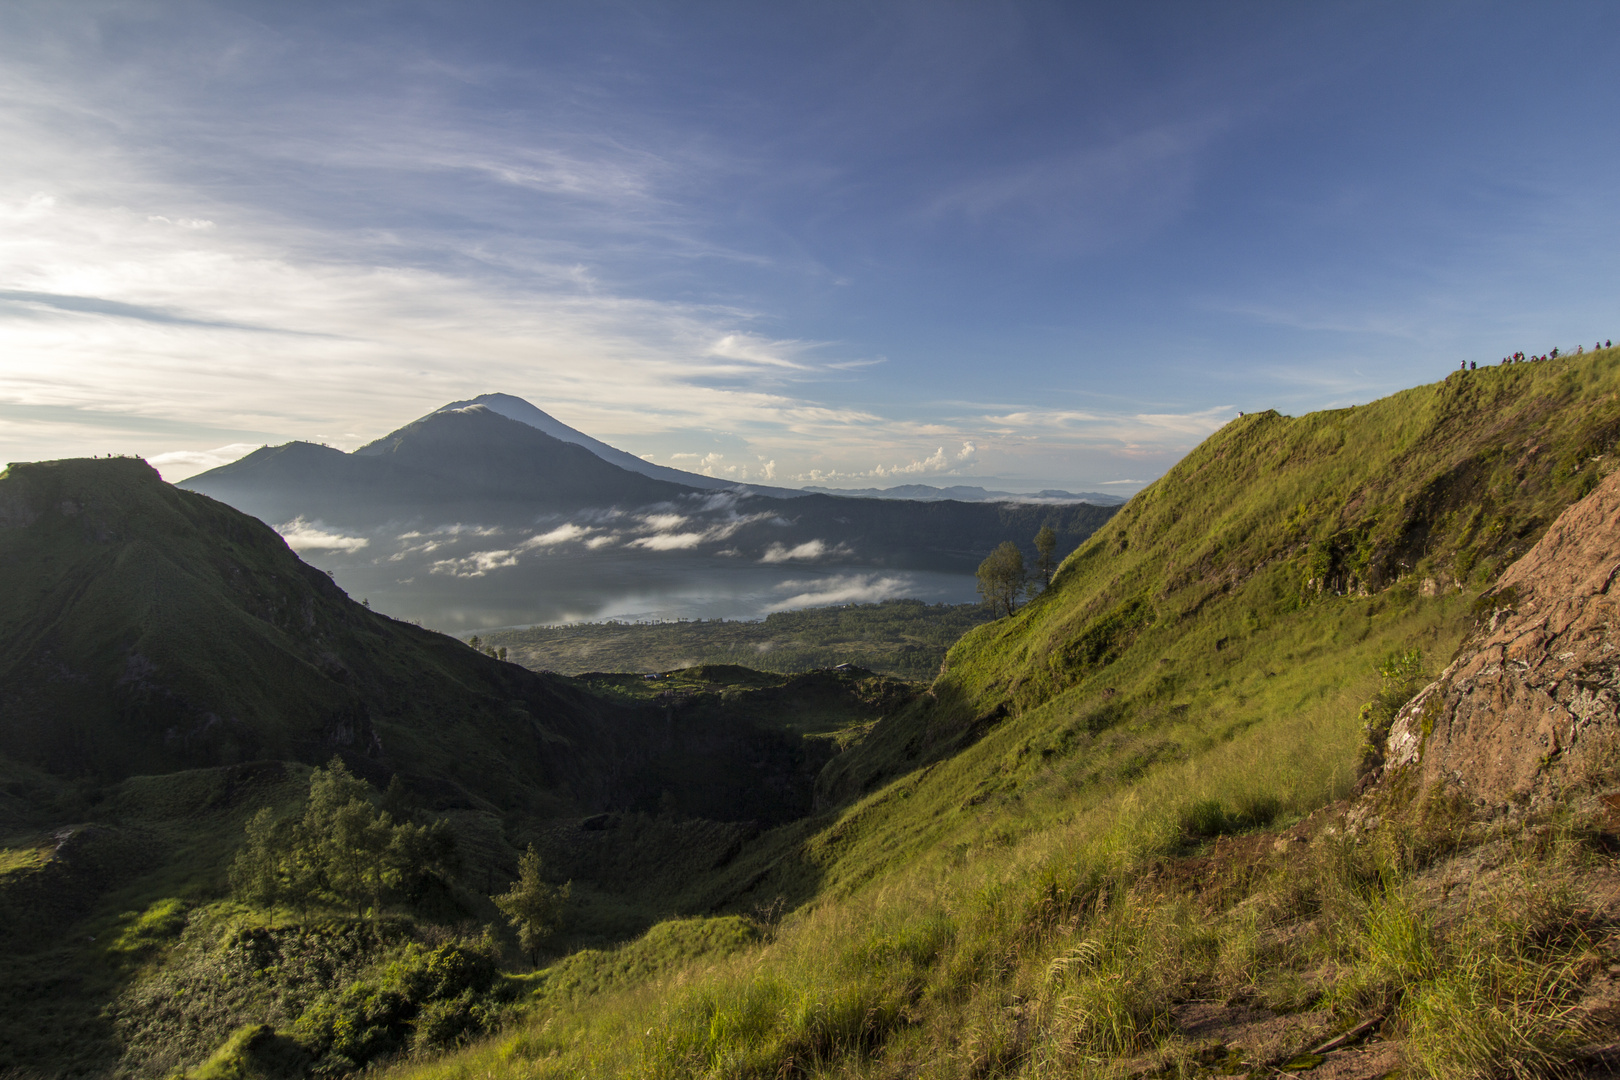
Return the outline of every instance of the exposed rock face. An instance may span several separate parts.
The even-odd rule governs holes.
[[[1456,785],[1477,804],[1489,807],[1540,799],[1601,766],[1620,746],[1620,637],[1620,597],[1610,592],[1620,571],[1620,472],[1562,514],[1535,547],[1505,572],[1482,605],[1490,620],[1437,680],[1413,698],[1397,716],[1387,741],[1385,775],[1415,777],[1424,788],[1439,782]]]

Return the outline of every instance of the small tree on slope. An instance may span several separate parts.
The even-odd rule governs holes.
[[[1014,612],[1018,598],[1024,587],[1026,574],[1023,556],[1018,546],[1010,541],[1004,541],[981,563],[977,570],[978,592],[987,604],[1009,616]]]
[[[571,883],[555,886],[544,880],[541,874],[542,863],[539,855],[531,842],[519,863],[519,876],[507,893],[491,898],[517,931],[520,946],[529,956],[532,963],[537,963],[540,946],[561,926],[563,906],[571,891]]]
[[[1057,535],[1048,523],[1041,527],[1033,540],[1037,551],[1037,569],[1042,578],[1042,589],[1049,587],[1055,564],[1054,556],[1057,543]]]
[[[232,887],[242,899],[274,909],[283,904],[298,910],[316,904],[352,909],[358,917],[369,907],[376,913],[390,896],[410,899],[427,877],[448,878],[456,861],[454,841],[442,821],[426,826],[407,821],[395,822],[391,814],[372,805],[369,785],[352,775],[336,757],[326,768],[312,772],[308,799],[300,818],[279,820],[269,807],[260,810],[246,825],[246,840],[231,869]]]

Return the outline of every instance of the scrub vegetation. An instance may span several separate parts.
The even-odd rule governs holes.
[[[864,672],[821,672],[803,682],[735,667],[558,682],[558,701],[669,726],[639,768],[635,798],[609,805],[581,794],[613,773],[589,756],[570,757],[569,803],[515,815],[491,799],[435,798],[431,784],[370,785],[352,814],[366,828],[443,830],[455,851],[416,877],[422,888],[314,889],[302,908],[230,887],[252,821],[308,821],[316,764],[212,767],[85,788],[50,778],[66,833],[19,830],[0,859],[0,903],[56,928],[44,951],[7,954],[6,1064],[88,1074],[223,1076],[331,1075],[368,1063],[395,1077],[968,1077],[1260,1075],[1333,1066],[1339,1075],[1544,1076],[1602,1061],[1608,967],[1616,958],[1614,770],[1593,769],[1554,803],[1507,812],[1374,778],[1378,739],[1410,692],[1440,672],[1492,607],[1475,601],[1557,516],[1612,471],[1620,421],[1620,357],[1609,353],[1467,373],[1357,408],[1295,418],[1256,413],[1226,425],[1062,562],[1047,588],[1009,616],[966,631],[926,690]],[[729,809],[680,780],[730,718],[797,763],[758,773],[779,797]],[[536,896],[573,882],[556,933],[527,956],[494,901],[524,892],[518,857],[533,843]],[[51,1019],[26,995],[54,958],[81,983],[45,999],[109,1027],[94,1047],[16,1041]],[[161,841],[141,873],[77,879],[99,849],[113,863]],[[30,889],[46,875],[79,904],[39,908]]]

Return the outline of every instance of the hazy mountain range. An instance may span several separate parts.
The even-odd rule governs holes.
[[[518,397],[487,395],[436,410],[351,453],[301,441],[261,449],[231,464],[190,478],[182,486],[212,496],[277,527],[291,546],[386,611],[445,627],[470,628],[598,617],[750,616],[791,607],[915,596],[937,602],[974,599],[973,571],[986,554],[1005,539],[1023,544],[1033,559],[1032,537],[1045,524],[1056,530],[1061,557],[1107,520],[1116,507],[1089,504],[856,498],[729,483],[648,463],[569,428]]]
[[[1046,489],[1033,493],[1017,493],[987,489],[981,486],[957,485],[943,488],[920,484],[912,484],[885,488],[838,489],[819,486],[806,486],[803,491],[848,497],[916,500],[920,501],[951,500],[970,502],[1003,501],[1041,503],[1086,503],[1105,506],[1121,505],[1128,500],[1119,496],[1100,493],[1075,493],[1059,489]]]

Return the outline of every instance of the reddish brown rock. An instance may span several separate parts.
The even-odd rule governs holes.
[[[1481,630],[1443,674],[1402,709],[1391,729],[1386,748],[1385,778],[1416,778],[1424,788],[1441,781],[1458,787],[1478,804],[1490,807],[1536,800],[1612,764],[1620,736],[1620,644],[1616,644],[1617,595],[1610,595],[1620,568],[1620,472],[1564,512],[1532,550],[1510,567],[1484,600]]]

